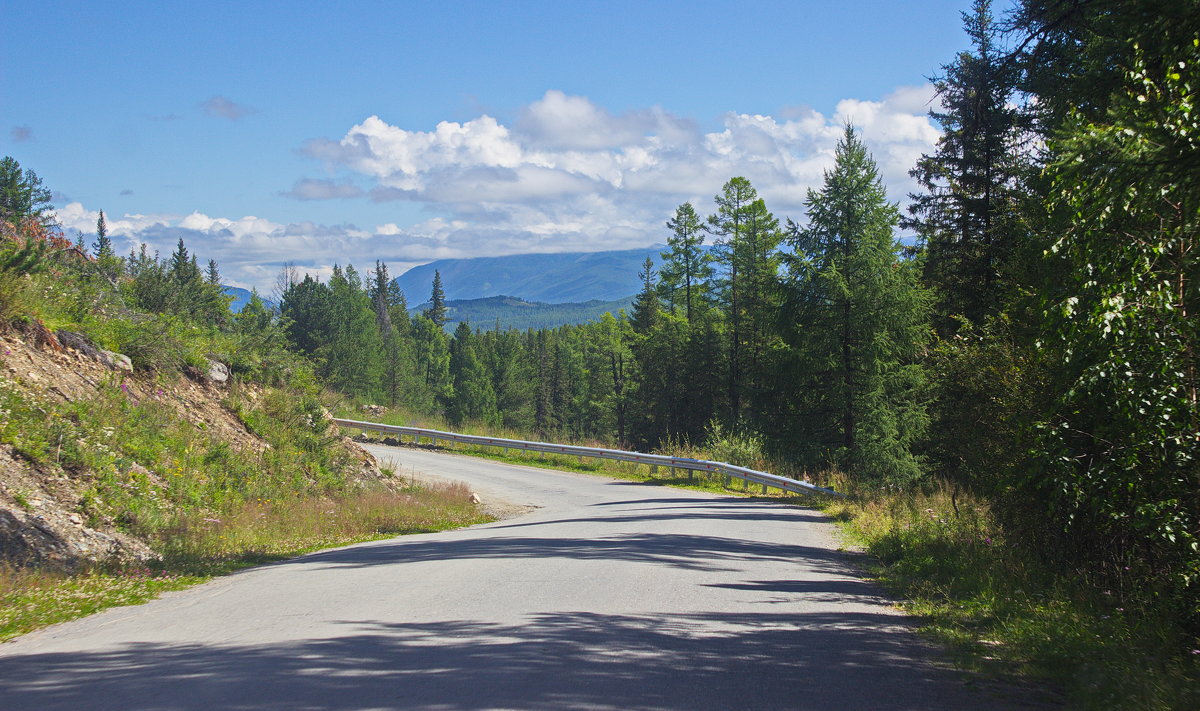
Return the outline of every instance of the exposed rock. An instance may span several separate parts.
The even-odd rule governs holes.
[[[223,401],[225,393],[215,392],[208,377],[199,370],[172,381],[160,374],[142,377],[133,371],[128,356],[102,350],[83,334],[60,332],[52,345],[34,330],[0,333],[0,359],[6,387],[26,393],[35,402],[86,402],[102,393],[110,397],[119,387],[118,396],[137,402],[157,401],[173,411],[178,420],[204,426],[204,431],[235,449],[257,453],[268,450],[270,445],[253,433]],[[34,463],[8,445],[0,444],[0,564],[48,566],[68,570],[84,569],[94,561],[143,561],[156,556],[146,543],[118,530],[122,514],[95,497],[84,503],[85,493],[93,482],[90,472]],[[391,486],[393,482],[382,475],[372,457],[359,447],[348,444],[348,453],[354,457],[350,476]],[[125,464],[129,478],[143,480],[155,489],[168,486],[156,472],[138,463]],[[245,385],[238,391],[249,400],[262,398],[261,388]],[[111,447],[115,431],[108,429],[97,435],[101,443]]]
[[[85,526],[79,514],[56,515],[62,512],[30,514],[20,510],[0,507],[0,559],[21,566],[35,566],[69,570],[75,570],[89,563],[112,561],[132,562],[149,560],[157,556],[144,542],[120,533],[106,533]]]
[[[210,382],[220,385],[227,383],[230,377],[230,372],[227,365],[210,357],[206,359],[207,366],[206,377]]]
[[[133,368],[131,360],[128,356],[118,353],[112,351],[102,350],[101,354],[103,357],[102,362],[109,367],[116,370],[122,370],[128,372],[133,372]]]
[[[384,414],[388,410],[385,407],[377,405],[363,405],[361,408],[362,411],[368,413],[372,415],[380,415]]]
[[[103,355],[104,352],[100,349],[86,336],[80,333],[60,330],[56,332],[56,336],[61,344],[66,348],[73,349],[83,355],[93,360],[107,364],[107,357]]]

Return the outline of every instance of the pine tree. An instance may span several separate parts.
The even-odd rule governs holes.
[[[382,370],[382,346],[376,324],[375,312],[356,272],[351,265],[343,271],[336,267],[329,281],[330,337],[324,349],[325,361],[324,373],[333,387],[346,394],[371,399],[379,393]]]
[[[331,294],[328,286],[305,274],[303,280],[293,283],[284,290],[280,297],[280,310],[285,322],[288,339],[296,350],[311,357],[316,356],[331,339],[333,330],[331,300]]]
[[[788,438],[803,448],[808,465],[821,466],[831,460],[849,474],[901,484],[916,479],[922,472],[911,450],[925,423],[922,370],[915,359],[926,338],[928,297],[918,283],[912,264],[901,261],[895,231],[900,215],[895,205],[888,203],[876,165],[852,127],[848,126],[836,150],[836,166],[825,174],[823,188],[807,193],[808,227],[793,233],[788,312],[797,315],[785,333],[792,357],[789,372],[778,380],[790,412]]]
[[[450,345],[450,373],[453,383],[453,397],[446,413],[453,424],[460,425],[466,422],[476,422],[493,425],[499,422],[495,393],[490,379],[477,354],[473,335],[467,322],[459,322]]]
[[[430,303],[429,308],[424,312],[424,316],[434,323],[439,328],[444,328],[446,321],[447,310],[442,282],[439,271],[435,269],[435,274],[432,285]]]
[[[93,252],[98,262],[114,256],[114,253],[111,240],[108,235],[105,217],[103,211],[101,210],[98,217],[96,227],[97,238],[93,245]]]

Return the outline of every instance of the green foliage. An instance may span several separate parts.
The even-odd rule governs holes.
[[[1045,343],[1059,360],[1057,375],[1064,389],[1046,421],[1041,443],[1042,465],[1028,481],[1029,488],[1053,497],[1054,514],[1079,552],[1121,567],[1146,565],[1167,588],[1175,590],[1195,622],[1200,625],[1200,506],[1195,494],[1200,462],[1200,405],[1197,394],[1200,383],[1200,288],[1200,248],[1196,237],[1200,223],[1200,164],[1196,160],[1200,120],[1195,109],[1195,87],[1200,85],[1200,38],[1194,37],[1153,57],[1135,47],[1133,63],[1103,120],[1088,120],[1076,113],[1051,144],[1047,173],[1053,194],[1054,221],[1061,229],[1048,258],[1061,265],[1045,315],[1048,331]]]
[[[876,166],[853,128],[848,126],[837,149],[835,169],[826,173],[822,190],[810,190],[808,198],[809,223],[806,229],[791,228],[791,242],[796,252],[789,260],[788,314],[795,314],[784,326],[788,349],[781,358],[793,381],[779,385],[780,408],[789,413],[783,430],[802,448],[797,453],[807,465],[817,470],[831,461],[848,474],[890,484],[907,485],[918,479],[922,470],[911,448],[925,432],[925,374],[917,359],[927,339],[927,294],[917,282],[914,265],[901,260],[894,232],[899,216],[895,206],[887,202]]]
[[[20,164],[10,156],[5,156],[0,162],[0,220],[17,224],[29,219],[47,228],[53,224],[53,220],[48,214],[51,208],[51,191],[42,185],[40,177],[31,169],[22,170]]]
[[[445,296],[441,278],[439,271],[435,270],[428,309],[422,315],[431,321],[439,328],[444,328],[446,322],[447,310],[445,303]]]
[[[1187,632],[1148,595],[1133,597],[1080,584],[1081,569],[1029,552],[989,510],[985,499],[936,488],[927,494],[882,494],[878,492],[827,504],[826,512],[843,521],[850,539],[877,559],[870,566],[881,581],[906,603],[906,608],[924,620],[924,632],[950,650],[959,666],[1026,682],[1031,679],[1064,695],[1066,707],[1086,709],[1191,709],[1200,699],[1200,660],[1195,659]]]
[[[726,429],[719,421],[714,419],[708,423],[705,433],[704,448],[708,454],[708,459],[750,468],[760,468],[766,460],[763,436],[748,433],[744,426],[735,430]]]
[[[0,239],[0,324],[6,324],[28,308],[26,297],[30,286],[30,275],[43,271],[47,266],[48,245],[47,241],[35,238],[33,234],[27,232],[23,235],[14,235],[15,239]]]
[[[708,301],[709,282],[713,276],[711,255],[703,249],[704,238],[703,223],[690,202],[685,202],[678,207],[673,218],[665,224],[673,232],[667,241],[668,251],[661,254],[663,261],[660,271],[659,292],[673,310],[682,305],[686,319],[691,323],[694,309],[697,313],[706,308]]]
[[[924,155],[910,173],[925,191],[911,196],[911,217],[903,226],[917,230],[923,244],[923,279],[934,290],[936,323],[941,333],[952,333],[963,321],[976,323],[997,314],[1011,296],[1020,275],[1013,273],[1018,243],[1028,240],[1019,217],[1021,181],[1027,161],[1019,151],[1025,120],[1013,101],[1017,74],[1015,64],[1004,57],[997,45],[997,28],[990,11],[991,0],[975,0],[970,13],[963,13],[964,26],[972,44],[972,52],[961,52],[934,83],[943,107],[929,114],[943,128],[934,155]]]

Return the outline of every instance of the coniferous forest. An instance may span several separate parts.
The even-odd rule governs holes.
[[[999,15],[988,0],[975,0],[962,19],[971,46],[934,71],[938,97],[931,114],[943,131],[936,148],[911,167],[919,190],[900,204],[889,201],[867,141],[848,124],[820,185],[808,191],[803,214],[775,215],[747,177],[731,176],[708,204],[679,204],[656,238],[667,242],[659,270],[646,261],[632,309],[587,324],[526,331],[475,328],[463,322],[447,334],[443,286],[437,274],[427,294],[402,294],[385,264],[337,267],[324,283],[289,267],[278,278],[276,312],[255,296],[236,318],[220,302],[216,264],[205,273],[183,245],[165,262],[145,253],[116,257],[101,226],[93,254],[105,272],[130,278],[138,305],[280,340],[310,360],[324,383],[359,402],[395,406],[415,417],[440,415],[452,426],[507,429],[546,439],[587,440],[644,451],[709,440],[715,432],[758,440],[769,457],[816,476],[835,471],[858,490],[905,492],[948,486],[954,500],[985,502],[1010,544],[1045,565],[1073,571],[1098,589],[1163,610],[1193,644],[1200,629],[1200,212],[1200,3],[1195,0],[1021,0]],[[408,299],[430,307],[410,317]]]

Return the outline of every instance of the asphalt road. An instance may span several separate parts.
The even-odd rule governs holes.
[[[679,709],[984,709],[1013,707],[1017,702],[948,669],[911,631],[910,622],[854,570],[853,554],[838,551],[831,525],[818,512],[786,505],[502,464],[419,450],[376,447],[377,457],[398,459],[400,468],[468,482],[484,498],[540,507],[524,516],[458,531],[405,537],[326,551],[238,573],[137,607],[119,608],[0,644],[0,709],[197,709]]]

